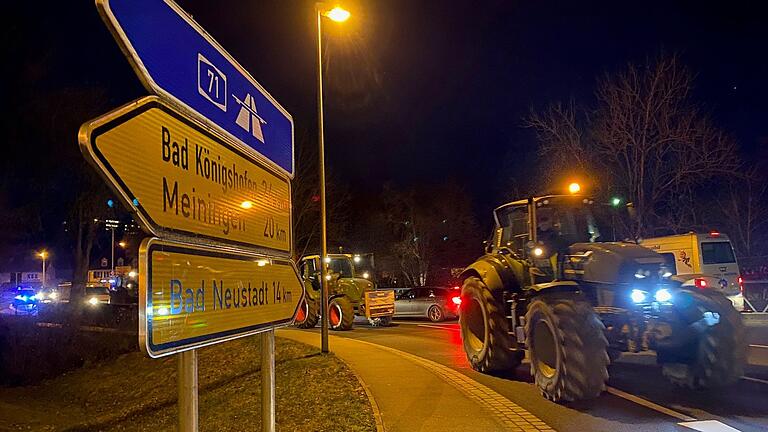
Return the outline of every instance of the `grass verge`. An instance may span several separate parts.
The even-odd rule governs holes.
[[[34,386],[0,388],[0,430],[89,431],[175,430],[177,421],[176,358],[151,359],[139,353],[129,353],[109,362],[80,369]],[[276,338],[276,421],[278,431],[375,431],[372,411],[363,388],[349,369],[336,356],[319,354],[316,348],[283,338]],[[199,350],[199,414],[201,431],[259,431],[261,426],[260,409],[260,351],[257,337],[249,337]]]

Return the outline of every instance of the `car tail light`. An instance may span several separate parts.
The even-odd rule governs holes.
[[[737,279],[740,290],[740,292],[743,296],[744,290],[744,281],[742,276],[738,276],[739,277]]]
[[[459,296],[453,296],[451,300],[456,306],[460,306],[462,302],[461,297]]]
[[[697,288],[702,289],[704,289],[708,287],[707,281],[705,279],[701,278],[698,278],[694,279],[694,284]]]

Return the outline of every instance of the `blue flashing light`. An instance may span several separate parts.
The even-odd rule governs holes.
[[[114,201],[112,199],[108,199],[107,202],[106,201],[108,207],[113,208],[114,206]]]
[[[134,206],[138,206],[139,205],[139,201],[138,198],[134,198],[132,201],[132,202]]]

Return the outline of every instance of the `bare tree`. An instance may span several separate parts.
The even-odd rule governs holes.
[[[549,159],[591,170],[591,175],[600,179],[599,183],[621,192],[632,202],[635,213],[630,235],[639,237],[662,225],[673,231],[697,223],[689,216],[697,214],[690,207],[679,205],[681,196],[685,199],[697,184],[719,175],[732,173],[738,166],[735,143],[732,138],[712,125],[708,117],[700,111],[690,97],[693,77],[675,56],[659,58],[640,67],[630,64],[624,71],[603,77],[598,83],[595,108],[583,114],[583,125],[577,122],[579,109],[573,103],[565,107],[556,104],[540,114],[535,113],[528,118],[528,125],[535,128],[542,142],[542,152]]]
[[[470,199],[465,190],[456,184],[449,183],[440,185],[402,191],[385,186],[382,200],[386,223],[392,236],[388,241],[391,247],[389,252],[399,266],[400,271],[411,286],[422,286],[435,279],[435,269],[441,266],[456,267],[464,266],[479,253],[481,242],[472,212]]]
[[[768,197],[768,183],[760,168],[753,166],[741,175],[735,177],[729,182],[723,199],[719,200],[720,208],[720,214],[718,220],[722,221],[739,256],[747,257],[754,256],[765,251],[765,247],[761,247],[766,237],[764,233],[768,222],[768,205],[765,204]]]
[[[297,149],[296,174],[292,184],[293,219],[295,254],[299,257],[311,252],[319,252],[320,246],[320,197],[318,163],[319,163],[317,146],[304,134],[300,137]],[[330,170],[326,169],[326,210],[329,223],[327,228],[328,240],[329,245],[342,243],[348,221],[345,209],[351,199],[348,188],[337,179]]]

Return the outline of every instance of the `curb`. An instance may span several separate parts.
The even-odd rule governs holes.
[[[387,351],[406,359],[424,368],[453,385],[468,397],[476,402],[490,413],[510,431],[531,432],[554,432],[553,428],[526,410],[490,388],[459,372],[431,360],[389,347],[360,340],[352,339],[357,342]]]

